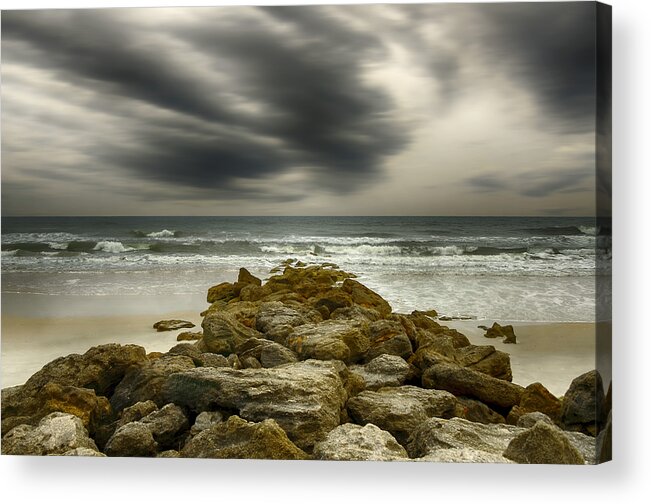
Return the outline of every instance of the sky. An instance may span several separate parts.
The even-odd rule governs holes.
[[[596,16],[593,3],[369,5],[2,11],[2,215],[595,215],[595,158],[608,155],[596,149],[595,139],[609,139],[609,131],[596,129],[595,104],[608,101],[596,93]],[[599,111],[610,118],[608,104]]]

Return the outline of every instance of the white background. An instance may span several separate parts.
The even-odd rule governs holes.
[[[648,119],[650,111],[651,13],[649,0],[611,0],[613,7],[614,157],[614,294],[614,462],[597,467],[452,465],[404,463],[353,463],[191,460],[167,459],[103,459],[64,457],[0,457],[0,497],[5,502],[186,502],[190,500],[278,503],[300,502],[304,503],[368,501],[405,503],[410,501],[497,502],[566,503],[645,501],[651,496],[649,465],[649,429],[648,358],[651,354],[649,346],[648,287],[651,246],[647,239],[651,228],[649,203],[651,134]],[[289,1],[117,1],[0,1],[1,9],[143,6],[219,5],[224,3],[261,5],[318,3]],[[352,3],[344,0],[320,3]]]

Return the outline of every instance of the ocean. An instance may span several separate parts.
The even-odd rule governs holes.
[[[193,300],[204,298],[208,288],[216,283],[235,280],[240,266],[266,279],[270,270],[289,257],[308,263],[333,262],[385,297],[396,311],[406,312],[416,309],[435,309],[442,315],[513,321],[595,321],[595,284],[598,260],[611,258],[609,230],[599,230],[593,218],[518,217],[3,217],[1,234],[3,313],[12,310],[11,296],[19,294],[50,296],[54,306],[57,298],[83,302],[85,297],[109,296],[121,298],[167,296]]]

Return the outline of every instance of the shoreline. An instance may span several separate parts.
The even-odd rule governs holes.
[[[0,381],[3,388],[22,384],[45,364],[58,357],[74,353],[83,353],[91,347],[107,343],[134,344],[142,346],[149,352],[157,351],[166,352],[177,343],[176,337],[181,330],[158,333],[152,326],[157,320],[179,318],[193,322],[197,326],[193,330],[200,330],[202,317],[198,314],[209,305],[185,298],[182,310],[170,310],[171,305],[179,301],[166,296],[168,302],[161,303],[149,297],[131,296],[84,298],[85,307],[94,304],[88,316],[78,315],[79,309],[68,305],[67,311],[74,314],[61,317],[52,316],[53,309],[48,311],[37,310],[37,316],[25,316],[25,309],[17,310],[21,315],[3,313],[1,347],[2,371]],[[555,322],[492,320],[473,320],[436,321],[462,333],[475,345],[490,345],[510,355],[514,382],[524,386],[541,381],[555,396],[563,395],[575,377],[595,367],[595,322]],[[513,325],[519,342],[514,345],[503,344],[500,340],[485,338],[477,325],[490,325],[494,322]],[[191,302],[197,305],[194,311],[184,309]],[[24,302],[34,301],[33,296],[26,296]],[[45,303],[52,300],[48,297],[40,300]],[[62,301],[71,302],[70,296]]]

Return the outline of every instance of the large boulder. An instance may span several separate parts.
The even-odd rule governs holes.
[[[355,422],[361,425],[371,423],[395,436],[400,442],[404,442],[414,429],[431,417],[444,417],[448,418],[454,415],[456,400],[452,394],[443,391],[422,389],[418,387],[406,385],[407,386],[383,388],[377,391],[365,391],[350,399],[346,405],[350,416]]]
[[[190,433],[193,436],[217,423],[224,421],[224,416],[221,412],[215,411],[205,411],[198,414],[196,418],[194,423],[191,428]]]
[[[412,355],[413,351],[411,342],[403,326],[399,321],[393,320],[379,320],[369,324],[370,347],[365,356],[367,362],[383,354],[395,355],[407,359]]]
[[[552,394],[541,383],[533,383],[525,388],[520,403],[512,408],[508,415],[507,419],[508,423],[517,425],[520,417],[528,413],[539,412],[546,415],[556,424],[560,424],[561,401]]]
[[[80,419],[73,415],[65,413],[54,412],[41,419],[37,427],[26,425],[17,426],[3,437],[1,446],[3,455],[41,455],[62,454],[78,448],[86,448],[97,451],[95,443],[89,436]]]
[[[261,459],[284,460],[300,460],[309,458],[307,454],[290,441],[286,434],[274,419],[266,419],[259,423],[249,422],[236,416],[232,416],[225,422],[216,423],[198,433],[186,443],[180,453],[181,457],[227,459]]]
[[[601,417],[605,410],[606,399],[600,374],[595,369],[579,376],[573,380],[563,399],[561,411],[561,422],[564,429],[581,432],[596,436],[606,419]]]
[[[167,404],[160,392],[167,377],[171,374],[195,368],[193,360],[189,356],[175,355],[168,355],[152,361],[148,361],[140,366],[131,368],[116,388],[111,398],[111,405],[114,411],[118,412],[127,407],[142,401],[152,400],[160,407]]]
[[[207,297],[207,302],[212,304],[220,301],[227,302],[237,297],[236,289],[234,284],[227,282],[223,282],[219,284],[212,287],[208,290]]]
[[[404,385],[407,380],[414,375],[414,368],[402,358],[395,355],[382,354],[364,365],[352,365],[348,367],[350,371],[360,376],[365,381],[365,388],[372,390],[376,390],[380,388],[387,387]]]
[[[240,417],[255,422],[270,418],[274,418],[286,432],[291,440],[303,449],[309,449],[340,423],[342,410],[347,397],[342,378],[347,371],[342,363],[310,360],[269,369],[255,369],[199,368],[170,375],[165,386],[165,396],[167,401],[186,407],[198,413],[218,409],[237,411]]]
[[[524,388],[520,386],[507,381],[498,379],[477,371],[451,364],[439,363],[429,368],[423,373],[422,380],[423,387],[430,389],[446,390],[455,395],[475,398],[489,405],[505,408],[509,408],[520,403]]]
[[[364,308],[369,308],[375,310],[385,317],[389,315],[392,311],[392,309],[388,302],[379,295],[359,282],[348,278],[343,281],[342,290],[350,295],[354,303]]]
[[[550,425],[544,422],[537,422],[533,427],[515,436],[502,454],[507,458],[519,463],[536,464],[584,464],[585,460],[581,454],[559,428]]]
[[[57,384],[53,382],[49,382],[32,394],[25,392],[25,387],[21,386],[8,389],[2,391],[2,434],[21,424],[36,425],[44,417],[53,412],[69,413],[81,419],[84,427],[92,433],[111,415],[111,409],[107,398],[96,395],[95,391],[91,389]]]
[[[313,455],[315,459],[326,460],[378,461],[393,461],[408,460],[407,452],[389,432],[382,430],[371,423],[364,426],[348,423],[337,427],[330,432],[325,439],[315,446]]]
[[[261,279],[256,277],[249,272],[246,268],[240,268],[238,276],[238,283],[250,284],[252,285],[259,286],[263,285]]]
[[[93,389],[97,395],[109,397],[112,393],[115,386],[121,381],[128,369],[147,360],[145,348],[135,345],[106,344],[92,348],[82,355],[74,354],[58,358],[47,364],[43,368],[28,379],[24,386],[23,392],[27,394],[34,393],[50,382],[62,385]]]
[[[359,361],[368,349],[370,344],[367,324],[340,320],[328,320],[318,324],[306,324],[294,328],[285,341],[285,345],[296,353],[301,360],[307,359],[330,360],[340,360],[346,363],[351,363]]]
[[[200,350],[212,353],[220,354],[227,356],[235,351],[236,347],[245,341],[250,338],[259,337],[260,333],[240,323],[234,315],[225,311],[217,310],[219,311],[210,311],[204,318],[202,323],[203,333],[203,337],[198,344]]]

